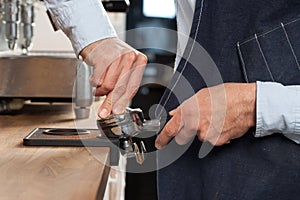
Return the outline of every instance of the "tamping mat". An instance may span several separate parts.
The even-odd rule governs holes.
[[[101,135],[99,129],[76,129],[54,128],[36,128],[29,133],[23,140],[23,144],[27,146],[61,146],[94,147],[110,147],[110,165],[115,166],[113,165],[118,165],[119,157],[119,142],[118,138],[108,138],[105,136]]]

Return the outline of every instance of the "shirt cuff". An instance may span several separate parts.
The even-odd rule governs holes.
[[[255,137],[261,137],[273,134],[274,133],[281,133],[290,139],[296,142],[296,143],[300,143],[300,86],[283,86],[282,84],[271,82],[263,82],[257,81],[257,90],[256,113],[256,128]]]
[[[59,0],[55,1],[51,0],[46,0],[46,5],[49,11],[59,27],[68,37],[71,41],[74,50],[77,56],[78,56],[82,49],[88,45],[96,41],[107,38],[113,37],[117,37],[115,30],[110,22],[106,12],[102,4],[99,0],[74,0],[70,1],[64,0]]]

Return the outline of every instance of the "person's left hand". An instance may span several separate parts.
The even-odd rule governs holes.
[[[182,145],[187,143],[194,138],[196,134],[201,141],[208,141],[213,145],[218,146],[229,143],[233,139],[243,136],[249,128],[255,126],[256,111],[256,83],[227,83],[216,86],[202,89],[193,96],[184,102],[174,110],[170,112],[171,118],[158,136],[155,143],[156,147],[160,149],[167,145],[174,136],[177,144]]]
[[[96,88],[94,94],[96,96],[106,96],[102,104],[99,109],[99,118],[107,118],[111,113],[118,114],[123,113],[138,90],[147,62],[147,58],[146,56],[118,38],[107,38],[95,42],[89,45],[82,50],[80,54],[87,64],[94,67],[93,73],[90,79],[91,85]]]

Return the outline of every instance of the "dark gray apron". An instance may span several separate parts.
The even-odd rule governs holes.
[[[270,0],[266,1],[258,0],[197,0],[193,23],[190,36],[202,45],[211,56],[216,64],[224,82],[253,82],[257,80],[279,82],[285,85],[300,84],[300,0]],[[158,171],[158,192],[160,200],[193,199],[210,200],[214,199],[237,200],[269,200],[280,199],[284,200],[300,198],[300,146],[291,141],[280,134],[276,134],[262,138],[254,138],[253,134],[254,130],[251,130],[241,138],[233,140],[230,144],[214,148],[206,157],[199,159],[198,153],[202,143],[196,138],[182,156],[170,165]],[[170,87],[176,82],[175,93],[182,91],[180,82],[187,78],[195,93],[202,88],[222,83],[217,79],[213,79],[214,75],[208,85],[199,72],[199,68],[203,69],[207,66],[192,65],[183,58],[178,67],[178,72],[182,72],[182,76],[175,75],[171,82]],[[161,101],[168,111],[180,105],[174,94],[167,89]],[[166,159],[173,154],[172,147],[158,152],[158,165],[160,166],[167,162]],[[188,43],[185,54],[197,57],[198,51],[194,49],[192,44]],[[186,92],[184,99],[188,98],[194,94]],[[173,141],[170,145],[176,145]]]

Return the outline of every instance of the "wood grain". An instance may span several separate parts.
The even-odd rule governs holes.
[[[33,147],[23,146],[22,141],[25,136],[32,130],[37,127],[62,128],[72,128],[76,126],[71,105],[27,105],[20,114],[12,115],[0,115],[0,199],[20,199],[24,200],[41,199],[58,199],[63,200],[90,199],[94,199],[103,197],[109,170],[110,168],[104,164],[109,162],[109,148],[101,147]],[[86,120],[86,124],[93,124],[94,118]]]

